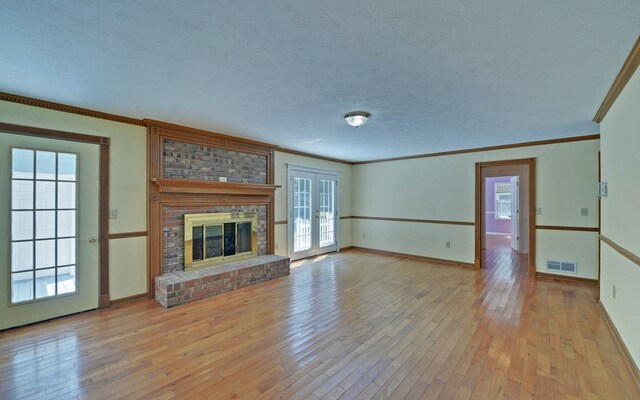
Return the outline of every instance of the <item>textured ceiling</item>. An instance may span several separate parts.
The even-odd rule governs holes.
[[[0,91],[29,96],[133,117],[158,119],[258,140],[316,154],[350,160],[362,160],[598,133],[599,127],[590,121],[640,32],[640,0],[595,1],[573,0],[513,1],[417,0],[229,1],[192,0],[188,1],[7,0],[0,2]],[[341,118],[345,112],[362,109],[373,113],[373,119],[361,129],[351,128]]]

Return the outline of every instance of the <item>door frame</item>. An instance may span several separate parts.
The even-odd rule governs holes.
[[[528,166],[529,176],[529,188],[528,192],[529,206],[529,244],[528,267],[528,274],[535,277],[536,269],[536,198],[536,158],[524,158],[522,159],[517,159],[481,162],[475,163],[475,265],[477,269],[481,269],[482,255],[482,233],[484,228],[483,221],[483,216],[484,210],[482,204],[482,197],[484,194],[484,182],[482,176],[482,172],[483,168],[502,166],[515,166],[524,165]]]
[[[39,137],[100,145],[99,172],[99,219],[98,223],[99,229],[98,235],[99,245],[99,283],[98,304],[99,308],[108,308],[110,305],[109,282],[109,226],[108,222],[109,212],[109,171],[110,137],[98,136],[27,126],[6,123],[0,122],[0,131],[11,134]]]
[[[520,239],[519,240],[520,224],[520,195],[519,191],[520,185],[520,178],[517,174],[516,176],[510,176],[511,192],[511,199],[512,203],[511,208],[511,221],[510,226],[511,242],[510,244],[512,249],[514,249],[519,252],[521,252]],[[514,241],[516,244],[516,248],[514,248]],[[515,191],[514,188],[514,180],[515,182]],[[513,218],[515,214],[516,218]]]
[[[341,171],[309,167],[297,164],[285,163],[287,170],[287,200],[286,205],[287,227],[287,254],[290,258],[290,250],[292,250],[292,242],[291,231],[293,223],[290,218],[290,202],[293,189],[290,180],[292,171],[303,172],[317,174],[336,175],[336,189],[335,193],[336,197],[335,207],[336,211],[335,220],[335,232],[336,252],[340,251],[339,241],[340,237],[340,196],[340,181]]]

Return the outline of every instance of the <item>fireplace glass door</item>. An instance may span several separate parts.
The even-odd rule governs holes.
[[[290,168],[289,173],[289,256],[292,260],[325,253],[337,250],[337,175],[312,171],[294,169]]]
[[[233,256],[252,252],[251,229],[251,222],[230,222],[222,224],[194,226],[192,229],[192,261],[201,261],[214,258]]]

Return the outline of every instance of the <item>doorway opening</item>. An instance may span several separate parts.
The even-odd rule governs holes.
[[[526,264],[529,275],[535,275],[535,159],[504,160],[502,161],[476,163],[476,266],[480,268],[496,263],[506,258]]]
[[[338,250],[339,221],[338,204],[339,197],[338,192],[339,172],[324,170],[292,165],[288,165],[288,254],[291,260],[295,260],[314,256]]]
[[[519,216],[521,211],[525,211],[521,204],[519,195],[520,181],[520,175],[513,176],[484,177],[484,194],[485,198],[484,207],[484,238],[483,249],[494,251],[507,252],[509,248],[518,253],[528,253],[528,236],[519,234],[520,227]]]

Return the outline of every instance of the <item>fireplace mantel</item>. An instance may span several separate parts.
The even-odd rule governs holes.
[[[280,185],[221,182],[194,180],[180,179],[152,178],[151,180],[157,187],[158,193],[179,193],[202,194],[225,194],[248,195],[262,196],[267,195],[272,195],[276,189],[280,188]]]

